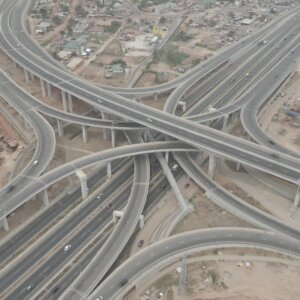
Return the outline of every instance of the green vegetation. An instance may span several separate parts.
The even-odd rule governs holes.
[[[149,5],[149,0],[140,0],[139,3],[138,7],[141,8],[147,7],[153,5],[153,4],[155,5],[165,3],[171,1],[169,0],[152,0],[150,4]]]
[[[187,34],[187,33],[183,31],[178,31],[180,32],[177,32],[173,35],[172,40],[175,41],[187,41],[191,39],[191,36]]]
[[[44,19],[48,19],[48,10],[45,8],[41,8],[39,11],[39,13],[42,17]]]
[[[190,56],[185,53],[177,51],[178,47],[171,45],[167,45],[166,47],[161,50],[155,50],[153,56],[153,62],[156,63],[164,61],[168,63],[169,65],[174,67],[182,63],[185,59],[189,57]]]
[[[111,65],[118,64],[122,66],[123,68],[127,66],[127,64],[124,60],[120,59],[116,59],[114,60],[109,64]]]
[[[52,17],[52,22],[56,25],[60,25],[62,22],[61,18],[56,15]]]
[[[117,21],[112,21],[110,26],[105,26],[104,31],[107,32],[113,33],[117,32],[118,28],[119,29],[121,25],[121,23]]]
[[[165,24],[167,22],[167,18],[163,16],[162,16],[159,21],[160,24]]]
[[[81,5],[77,5],[75,8],[76,13],[77,17],[83,18],[87,16],[86,15],[88,14],[88,12],[84,10],[84,9]]]

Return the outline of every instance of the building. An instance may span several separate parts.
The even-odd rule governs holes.
[[[76,40],[72,40],[65,44],[65,45],[63,49],[64,50],[74,52],[78,55],[82,54],[81,53],[84,49],[84,47],[82,43]]]
[[[158,14],[162,14],[167,13],[174,10],[176,6],[176,4],[171,2],[167,2],[165,3],[164,3],[156,5],[154,9],[155,9],[155,13]]]
[[[58,59],[65,62],[70,60],[70,57],[71,59],[73,53],[72,52],[72,51],[67,50],[63,50],[57,53],[57,55]]]
[[[86,31],[89,25],[89,22],[85,20],[81,20],[74,26],[73,30],[72,28],[73,33],[80,34]]]
[[[84,60],[83,59],[78,57],[73,57],[75,58],[72,58],[70,62],[67,64],[67,68],[71,70],[72,71],[73,71],[82,64]]]

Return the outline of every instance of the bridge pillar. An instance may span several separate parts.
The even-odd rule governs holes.
[[[111,135],[112,147],[113,149],[116,145],[116,139],[115,135],[116,135],[115,129],[111,129]]]
[[[66,112],[68,112],[67,100],[66,96],[66,92],[62,90],[61,91],[63,106],[63,110]]]
[[[214,155],[210,154],[209,157],[208,175],[210,177],[213,179],[215,175],[216,163],[216,159]]]
[[[144,227],[144,215],[141,214],[139,218],[139,225],[140,229],[143,229]]]
[[[181,107],[183,112],[185,112],[187,107],[186,102],[184,101],[180,101],[179,103]]]
[[[166,151],[165,154],[165,160],[168,165],[169,162],[169,151]]]
[[[71,112],[72,114],[73,110],[73,105],[72,96],[69,92],[68,95],[68,102],[69,112]]]
[[[300,198],[300,186],[299,184],[295,195],[294,201],[293,203],[294,207],[298,207]]]
[[[35,78],[34,74],[31,72],[29,72],[29,76],[30,80],[34,80]]]
[[[46,189],[42,191],[42,200],[45,207],[49,207],[49,201],[47,189]]]
[[[63,136],[64,132],[63,131],[63,125],[61,120],[57,119],[58,134],[59,136]]]
[[[24,72],[26,83],[29,83],[30,80],[29,75],[29,71],[25,69],[24,68]]]
[[[222,131],[225,132],[226,132],[227,128],[228,120],[228,115],[225,115],[223,118],[223,122]]]
[[[51,97],[51,93],[52,95],[51,90],[51,84],[48,82],[46,82],[47,90],[47,96],[50,97]]]
[[[30,129],[30,123],[25,119],[24,118],[25,127],[28,132]]]
[[[79,178],[81,186],[82,198],[84,199],[88,197],[88,192],[87,181],[87,177],[85,173],[81,170],[77,171],[76,172],[76,176]]]
[[[6,231],[9,231],[9,227],[6,215],[5,217],[0,220],[1,227]]]
[[[241,169],[240,168],[241,163],[239,162],[237,162],[236,165],[236,170],[237,172]]]
[[[154,94],[154,98],[156,102],[158,99],[158,94]]]
[[[82,125],[82,131],[83,139],[83,143],[86,144],[88,140],[87,127],[86,125]]]
[[[103,139],[105,140],[109,140],[110,138],[110,130],[107,128],[103,128]],[[104,120],[108,120],[108,116],[105,112],[101,111],[102,119]]]
[[[108,161],[107,164],[107,179],[111,179],[112,175],[111,165],[111,161]]]
[[[148,129],[145,129],[143,132],[143,138],[144,142],[148,142]]]
[[[46,93],[45,82],[41,77],[40,80],[40,81],[42,93],[42,97],[45,98],[46,97]]]

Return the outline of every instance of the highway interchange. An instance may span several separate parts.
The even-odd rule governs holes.
[[[124,118],[116,122],[94,119],[56,110],[46,106],[17,86],[6,75],[1,74],[1,95],[24,116],[36,131],[37,145],[36,152],[32,160],[37,158],[43,163],[33,169],[31,162],[27,167],[15,180],[16,190],[8,197],[4,191],[0,194],[2,219],[38,193],[65,177],[89,166],[134,155],[134,167],[129,167],[127,172],[133,174],[133,184],[129,185],[122,198],[117,197],[113,202],[116,207],[124,207],[123,201],[128,200],[124,215],[119,224],[106,241],[101,241],[98,253],[93,253],[94,257],[86,270],[80,273],[76,280],[63,295],[61,299],[82,299],[88,297],[121,252],[135,229],[146,202],[150,179],[150,166],[147,154],[158,152],[173,152],[176,159],[187,173],[205,190],[210,198],[234,213],[261,227],[284,234],[299,240],[299,231],[270,216],[243,203],[221,188],[198,167],[188,153],[197,149],[260,169],[294,183],[298,183],[300,177],[299,159],[280,152],[280,159],[272,156],[275,150],[286,153],[285,149],[277,145],[270,145],[269,140],[259,128],[255,117],[259,106],[270,96],[293,71],[294,61],[299,55],[298,36],[292,33],[299,31],[299,16],[289,16],[288,21],[282,20],[284,26],[270,30],[269,43],[263,50],[257,44],[262,34],[266,34],[266,29],[240,43],[236,48],[232,47],[176,81],[164,86],[136,90],[135,94],[135,89],[105,90],[84,81],[67,72],[56,65],[49,64],[49,56],[33,43],[25,31],[24,20],[29,2],[20,1],[14,10],[15,1],[12,1],[1,9],[1,48],[16,62],[38,77],[90,104],[100,110]],[[57,119],[81,125],[112,128],[132,131],[127,133],[128,139],[134,144],[90,155],[59,167],[39,176],[45,170],[53,155],[55,144],[54,132],[47,122],[36,111]],[[293,239],[260,231],[253,233],[233,229],[226,240],[222,234],[208,235],[211,240],[208,244],[251,244],[299,255],[299,243]],[[195,122],[210,122],[237,112],[242,109],[241,118],[252,137],[266,146],[258,145],[205,126],[196,124]],[[116,271],[93,293],[92,299],[101,294],[107,299],[115,299],[134,284],[134,276],[129,277],[129,284],[121,289],[117,288],[121,273]],[[128,95],[154,95],[174,89],[167,101],[163,113],[123,97]],[[14,283],[18,276],[22,276],[18,264],[27,273],[37,256],[31,255],[24,265],[20,262],[9,271],[12,275],[1,281],[1,292]],[[131,130],[136,129],[153,129],[166,135],[167,141],[143,143],[140,136]],[[203,247],[198,241],[176,243],[177,237],[163,241],[177,252]],[[32,274],[32,277],[9,293],[8,299],[24,299],[24,293],[29,282],[34,282],[39,275]],[[44,264],[48,271],[42,275],[49,276],[63,264],[62,257],[58,255]],[[94,225],[94,230],[104,228],[113,209],[98,211],[103,219]],[[184,113],[181,117],[174,115],[178,102],[182,98],[192,108]],[[137,274],[153,264],[159,265],[156,256],[150,256],[138,270],[132,269]],[[69,254],[70,258],[84,243],[75,236],[72,245],[76,245]],[[54,239],[49,238],[49,242],[43,242],[44,249],[49,250],[55,243]],[[210,114],[201,114],[210,104],[218,110]],[[160,258],[170,259],[171,250],[158,254]],[[197,84],[195,91],[184,97],[186,91]],[[226,79],[231,73],[238,81],[230,85],[230,77]],[[250,71],[254,79],[250,84],[246,75]],[[113,190],[120,182],[116,180],[109,188]],[[247,56],[249,60],[233,73],[244,60]],[[129,267],[133,266],[135,257],[128,261]],[[255,100],[256,106],[246,109]],[[73,218],[72,222],[79,224],[79,219]],[[42,141],[46,137],[52,137],[52,140]],[[84,214],[89,215],[92,210],[86,210]],[[261,52],[267,54],[260,60]],[[285,238],[287,243],[277,242]],[[240,55],[235,54],[240,46]],[[92,205],[98,206],[95,198]],[[200,236],[207,233],[195,232]],[[288,37],[288,43],[282,41]],[[67,232],[61,232],[62,238]],[[47,149],[40,149],[47,144]],[[181,141],[171,141],[175,138]],[[102,178],[105,173],[102,168]],[[280,55],[278,50],[280,44]]]

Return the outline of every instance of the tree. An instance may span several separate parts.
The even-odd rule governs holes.
[[[229,17],[233,19],[235,16],[235,15],[231,10],[228,14]]]
[[[65,35],[65,31],[61,30],[63,31],[60,31],[60,35],[64,36]]]
[[[43,8],[42,7],[39,11],[39,14],[41,14],[43,19],[47,19],[48,17],[48,13],[47,9]]]
[[[61,24],[62,22],[61,23],[61,18],[56,15],[52,17],[52,22],[57,25]]]
[[[159,21],[160,24],[165,24],[167,22],[167,18],[163,16],[162,16]]]

